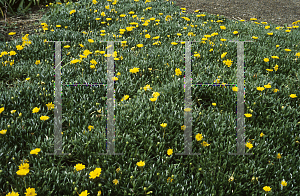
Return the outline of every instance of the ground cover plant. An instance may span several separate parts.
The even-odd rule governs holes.
[[[273,24],[255,22],[231,21],[220,16],[201,13],[186,15],[183,9],[173,6],[174,2],[161,0],[151,1],[128,0],[124,1],[82,0],[83,1],[51,4],[51,11],[43,17],[43,35],[26,35],[21,39],[0,43],[0,86],[0,123],[0,195],[92,195],[279,195],[298,195],[300,191],[299,128],[299,82],[300,32],[297,20],[292,27],[279,27]],[[107,83],[107,41],[121,41],[114,43],[115,133],[115,152],[123,155],[97,155],[93,153],[106,153],[106,100],[107,87],[103,85],[94,86],[72,85],[62,87],[62,134],[63,152],[71,155],[51,156],[45,153],[53,153],[54,139],[54,80],[55,45],[52,41],[71,41],[62,43],[61,80],[65,84]],[[237,44],[229,40],[252,40],[244,43],[245,107],[245,142],[247,155],[229,156],[229,152],[236,153],[236,112],[237,88],[225,84],[236,84],[237,62]],[[192,108],[184,108],[185,60],[185,42],[191,40],[200,41],[192,43],[192,83],[215,83],[220,85],[192,85]],[[184,151],[184,112],[191,112],[193,121],[193,152],[202,155],[175,155]]]

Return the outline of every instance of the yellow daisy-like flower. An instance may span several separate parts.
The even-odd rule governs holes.
[[[279,152],[277,155],[278,160],[279,159],[281,158],[281,154]]]
[[[164,129],[167,125],[167,123],[163,123],[159,125],[162,126]]]
[[[202,134],[200,134],[198,133],[195,137],[197,141],[201,141],[203,138]]]
[[[282,186],[287,186],[287,182],[283,180],[281,183]]]
[[[24,176],[29,173],[29,169],[21,169],[23,170],[18,170],[16,173],[19,175]]]
[[[6,134],[7,130],[1,130],[0,133],[1,134],[3,135]]]
[[[90,130],[95,128],[94,127],[90,125],[91,126],[88,126],[89,131],[92,131]]]
[[[50,119],[49,118],[48,116],[42,116],[41,115],[40,120],[44,120],[43,121]]]
[[[150,98],[150,102],[151,101],[153,102],[157,100],[157,98]]]
[[[40,110],[40,108],[35,107],[32,111],[32,113],[38,113]]]
[[[251,143],[247,142],[246,147],[250,148],[249,149],[253,148],[253,145]]]
[[[205,147],[211,145],[207,143],[208,142],[203,141],[202,146],[204,146]]]
[[[51,103],[53,102],[46,104],[46,105],[48,109],[49,110],[54,109],[54,104]]]
[[[154,98],[156,98],[161,94],[157,92],[153,92],[153,94],[152,94]]]
[[[167,153],[169,156],[173,154],[173,150],[172,149],[168,149]]]
[[[262,188],[267,192],[271,191],[271,188],[269,186],[266,186]]]
[[[252,114],[247,114],[249,113],[243,115],[247,116],[245,117],[252,117]]]
[[[117,179],[114,179],[113,182],[116,186],[119,182]]]
[[[296,94],[291,94],[290,97],[292,98],[296,98],[297,97]]]
[[[30,151],[30,154],[36,154],[37,155],[39,151],[40,153],[41,149],[40,148],[36,148],[36,149]]]
[[[137,166],[141,167],[145,165],[145,162],[141,161],[137,163]]]
[[[236,92],[238,91],[238,87],[233,87],[232,90]]]
[[[75,164],[77,165],[73,167],[78,171],[85,169],[85,165],[81,164]]]

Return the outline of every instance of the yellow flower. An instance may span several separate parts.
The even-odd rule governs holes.
[[[287,186],[287,182],[283,180],[281,183],[282,186]]]
[[[11,32],[7,35],[15,35],[17,33],[15,32]]]
[[[19,193],[17,192],[12,191],[12,192],[7,194],[6,196],[19,196]]]
[[[226,56],[227,52],[226,52],[222,54],[221,57],[222,58],[224,58]]]
[[[15,113],[17,111],[15,110],[11,110],[11,114]]]
[[[140,68],[133,67],[135,68],[132,69],[131,68],[129,72],[134,73],[140,72],[139,71]]]
[[[281,154],[279,152],[277,155],[278,160],[279,159],[281,158]]]
[[[7,130],[1,130],[0,133],[1,134],[3,135],[6,134]]]
[[[177,76],[181,75],[182,73],[179,68],[176,68],[175,73]]]
[[[26,170],[24,169],[29,169],[29,164],[28,163],[24,163],[19,166],[19,170],[24,170],[22,169]]]
[[[167,125],[167,123],[164,123],[160,124],[164,129]]]
[[[26,188],[26,192],[25,195],[28,196],[36,196],[37,195],[35,191],[35,188],[30,188],[30,186],[27,190]]]
[[[199,132],[195,137],[197,141],[201,141],[203,137],[201,133],[200,135]]]
[[[262,133],[261,132],[260,137],[263,137],[265,135]]]
[[[232,90],[236,92],[238,91],[238,87],[233,87]]]
[[[91,69],[95,69],[95,66],[93,65],[90,66]],[[113,78],[112,78],[113,80],[115,79]]]
[[[119,182],[117,179],[114,179],[113,182],[116,186]]]
[[[36,113],[40,111],[40,108],[35,107],[32,111],[32,113]]]
[[[269,85],[264,85],[265,88],[271,88],[271,85],[267,84]]]
[[[141,167],[145,165],[145,162],[141,161],[137,163],[138,164],[136,165]]]
[[[48,116],[42,116],[41,115],[40,120],[44,120],[43,121],[50,119],[49,118]]]
[[[95,179],[95,178],[100,176],[101,172],[101,168],[97,168],[93,171],[92,171],[89,173],[90,177],[89,178]]]
[[[146,33],[145,38],[150,38],[151,37],[148,33],[147,35]]]
[[[85,165],[81,164],[75,164],[77,165],[73,167],[78,171],[79,171],[85,168]]]
[[[167,153],[168,155],[172,155],[173,154],[173,150],[172,149],[168,149]]]
[[[170,182],[168,181],[172,182],[174,180],[170,177],[168,177],[167,182]]]
[[[268,58],[264,58],[264,61],[267,62],[270,60]]]
[[[92,131],[90,130],[95,128],[94,127],[90,125],[91,126],[88,126],[89,131]]]
[[[186,112],[190,112],[191,110],[191,108],[185,108],[184,111]]]
[[[291,94],[290,97],[292,98],[296,98],[297,97],[296,94]]]
[[[249,149],[253,148],[253,145],[251,143],[247,142],[246,147],[250,148]]]
[[[149,89],[149,90],[153,88],[150,87],[150,85],[145,85],[147,86],[143,87],[145,91]]]
[[[207,143],[208,142],[203,141],[202,146],[204,146],[205,147],[211,145]]]
[[[40,64],[40,60],[36,60],[35,64],[37,65]]]
[[[232,61],[228,59],[222,62],[227,65],[229,68],[231,66],[233,61]]]
[[[181,125],[181,130],[185,130],[186,126],[184,124],[182,127]]]
[[[46,104],[46,105],[48,108],[48,110],[54,109],[54,104],[51,103],[53,102]]]
[[[71,15],[72,14],[76,12],[76,10],[71,10],[69,14]]]
[[[257,87],[257,90],[262,91],[264,90],[264,87]]]
[[[4,107],[3,107],[1,108],[0,109],[0,114],[4,111]]]
[[[267,192],[272,190],[271,189],[269,186],[268,186],[266,186],[262,188]]]
[[[247,116],[245,117],[252,117],[252,114],[247,114],[249,113],[243,115]]]
[[[216,106],[216,103],[212,103],[213,106]]]
[[[89,192],[86,190],[84,192],[83,190],[79,196],[86,196],[91,193],[87,193]]]
[[[36,154],[37,155],[39,151],[40,153],[41,149],[40,148],[36,148],[36,149],[30,151],[30,154]]]
[[[157,100],[157,98],[150,98],[150,102],[151,101],[153,102]]]
[[[94,40],[92,39],[88,39],[88,42],[93,43],[94,43]]]
[[[16,172],[18,175],[22,175],[23,176],[29,173],[29,169],[23,169],[19,170]]]
[[[100,196],[101,195],[101,191],[98,191],[98,192],[97,196]]]
[[[144,46],[142,45],[144,44],[138,44],[137,47],[139,47],[139,48]]]
[[[153,92],[153,94],[152,94],[154,98],[156,98],[161,94],[157,92]]]

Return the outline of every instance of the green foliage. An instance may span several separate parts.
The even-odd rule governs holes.
[[[51,5],[51,12],[42,19],[47,22],[48,28],[41,36],[31,35],[27,38],[32,42],[19,51],[16,46],[23,44],[20,39],[5,43],[0,43],[1,53],[0,64],[0,108],[4,107],[4,111],[0,113],[0,130],[7,130],[6,134],[0,134],[1,147],[0,152],[0,193],[16,191],[23,196],[28,187],[35,188],[37,195],[75,195],[86,190],[92,195],[96,195],[101,190],[103,195],[196,195],[259,195],[266,194],[262,187],[269,186],[273,189],[267,195],[296,195],[300,192],[299,153],[299,104],[299,61],[292,60],[299,51],[299,27],[289,32],[278,29],[272,23],[267,31],[262,24],[234,22],[212,15],[202,16],[179,14],[179,8],[172,6],[172,3],[158,0],[153,2],[128,1],[115,3],[99,0],[97,4],[85,1]],[[193,83],[219,83],[236,84],[237,60],[236,43],[227,40],[253,40],[254,42],[244,44],[245,64],[245,113],[251,113],[252,117],[245,117],[245,142],[251,141],[253,148],[245,147],[245,152],[255,154],[232,156],[227,153],[236,153],[236,95],[231,86],[192,86],[192,114],[193,124],[192,131],[193,153],[201,153],[201,155],[179,156],[175,154],[184,152],[184,143],[182,126],[184,125],[185,94],[184,90],[185,52],[185,43],[171,44],[179,40],[190,40],[189,31],[196,35],[191,39],[200,41],[206,36],[218,31],[218,35],[212,36],[204,43],[198,42],[192,43],[192,69]],[[115,59],[114,76],[119,79],[114,82],[115,108],[115,152],[124,155],[99,155],[95,153],[106,153],[107,86],[62,86],[62,140],[64,156],[50,156],[45,153],[53,153],[54,143],[54,109],[48,109],[47,104],[54,103],[54,43],[45,41],[71,41],[61,43],[61,78],[63,83],[107,83],[107,45],[106,40],[128,41],[125,46],[115,41],[113,50],[117,52]],[[21,162],[26,159],[30,162],[29,173],[25,176],[16,175]],[[97,168],[102,168],[101,175],[94,179],[89,179],[89,173]],[[80,58],[86,49],[92,52],[79,63],[71,64],[72,60]],[[120,30],[132,26],[137,27],[130,31],[125,31],[122,37],[114,37]],[[78,172],[73,167],[81,162],[86,168]],[[161,93],[155,102],[150,101],[154,92]],[[271,87],[258,92],[257,87],[263,87],[269,83]],[[234,61],[230,67],[222,62],[227,59]],[[202,141],[198,141],[194,138],[198,133],[203,135]],[[288,184],[282,190],[280,184],[284,178]],[[42,149],[37,155],[29,153],[36,148]],[[145,161],[145,166],[141,167],[136,166],[139,161]],[[96,61],[95,69],[90,68],[92,59]],[[129,71],[135,67],[140,68],[136,74]],[[182,75],[175,75],[176,67],[182,71]],[[48,116],[49,120],[41,121],[40,116]],[[277,63],[279,69],[269,72],[265,69],[274,69]],[[173,155],[167,155],[167,149],[173,149]],[[173,16],[171,21],[165,21],[167,15]],[[10,51],[15,51],[16,55],[6,55]],[[201,54],[200,58],[194,57],[194,52]],[[41,109],[36,113],[32,113],[35,107]],[[129,95],[129,99],[121,101],[125,95]],[[116,179],[120,182],[116,186],[112,181]],[[151,39],[145,38],[145,34],[151,34]],[[273,36],[266,35],[270,31],[274,32]],[[226,26],[226,30],[221,30],[219,26]],[[240,35],[234,35],[232,31],[238,31]],[[275,157],[281,152],[281,160]],[[298,97],[292,99],[291,94],[296,94]],[[148,25],[143,25],[146,20],[150,20]],[[274,59],[270,57],[278,55],[279,59]],[[270,61],[265,63],[264,59],[269,57]],[[183,16],[189,17],[190,21],[186,21]],[[167,122],[165,129],[160,125]],[[202,146],[204,140],[209,146]],[[148,84],[152,89],[143,88]],[[137,44],[144,44],[140,49]],[[94,127],[90,132],[89,125]],[[198,25],[194,29],[190,25]],[[234,180],[228,181],[232,175]],[[71,10],[77,11],[70,15]],[[251,180],[254,176],[259,179]],[[152,10],[145,9],[152,6]],[[221,58],[226,51],[226,56]]]

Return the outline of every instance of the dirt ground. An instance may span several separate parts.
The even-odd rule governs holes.
[[[291,27],[293,22],[300,20],[300,0],[250,0],[252,1],[246,0],[177,0],[175,4],[181,8],[186,8],[186,13],[193,14],[195,10],[201,10],[198,12],[206,12],[211,14],[220,15],[224,15],[227,19],[238,20],[242,19],[246,21],[250,21],[250,18],[257,18],[257,22],[265,22],[275,24],[279,26],[284,26],[284,24]]]

